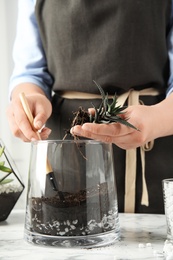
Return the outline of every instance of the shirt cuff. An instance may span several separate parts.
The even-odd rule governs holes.
[[[36,85],[41,88],[49,100],[51,100],[51,92],[52,92],[50,87],[45,84],[40,80],[34,78],[26,77],[22,77],[14,79],[12,80],[14,81],[10,82],[9,89],[9,100],[11,100],[11,94],[14,88],[18,85],[24,83],[32,83]]]
[[[168,87],[166,91],[166,97],[168,97],[173,91],[173,83],[169,83],[171,84],[168,84]]]

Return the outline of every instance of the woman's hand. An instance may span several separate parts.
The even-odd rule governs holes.
[[[125,149],[129,149],[138,147],[154,139],[159,137],[173,134],[173,93],[169,97],[160,103],[152,106],[139,105],[135,106],[131,106],[126,109],[124,116],[129,119],[128,121],[137,128],[140,130],[138,131],[134,129],[118,123],[104,124],[85,123],[85,124],[81,126],[77,125],[70,130],[73,135],[82,136],[104,142],[113,143],[121,148]]]
[[[42,129],[40,133],[41,139],[47,139],[49,135],[52,131],[44,126],[47,120],[50,116],[52,111],[52,108],[51,103],[42,91],[41,89],[30,84],[30,88],[22,87],[21,87],[14,91],[13,96],[12,94],[12,99],[7,109],[7,115],[9,123],[10,128],[14,136],[19,138],[26,142],[28,142],[32,140],[37,140],[38,138],[38,134],[37,136],[36,131]],[[31,111],[34,118],[34,122],[35,132],[32,128],[24,111],[20,100],[19,95],[20,92],[25,92],[25,95],[27,99]]]

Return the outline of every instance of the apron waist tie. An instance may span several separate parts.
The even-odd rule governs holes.
[[[136,168],[137,160],[136,158],[137,148],[133,149],[126,150],[126,159],[125,182],[125,201],[124,206],[125,204],[124,211],[126,213],[134,213],[135,211],[135,204],[136,182]],[[139,99],[140,96],[156,96],[160,94],[160,91],[156,89],[152,88],[148,88],[139,91],[131,89],[118,97],[117,100],[117,105],[124,105],[126,101],[128,102],[128,106],[142,104],[142,103]],[[140,151],[142,170],[142,192],[141,205],[149,206],[149,203],[148,193],[145,175],[145,151],[147,151],[151,150],[154,144],[154,140],[140,147]],[[64,98],[71,99],[101,99],[101,96],[96,94],[82,92],[70,91],[65,91],[63,92],[58,92],[58,96],[59,95]],[[115,96],[109,96],[109,98],[113,98]]]

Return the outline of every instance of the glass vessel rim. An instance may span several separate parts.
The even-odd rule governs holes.
[[[163,179],[162,182],[164,183],[173,182],[173,178],[166,178],[168,179]]]
[[[57,143],[62,143],[67,144],[71,143],[82,144],[82,143],[89,144],[99,144],[110,145],[110,143],[106,143],[99,141],[91,139],[88,139],[84,140],[86,139],[81,140],[83,139],[74,140],[70,140],[66,139],[67,140],[56,139],[52,140],[54,139],[50,140],[36,140],[30,142],[32,143],[30,144],[35,145],[39,144],[44,143],[42,144],[46,143],[50,144]]]

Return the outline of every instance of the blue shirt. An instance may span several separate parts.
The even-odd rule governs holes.
[[[14,87],[21,83],[26,82],[33,83],[39,86],[46,94],[49,99],[51,96],[51,91],[53,80],[51,76],[47,71],[47,64],[42,45],[38,28],[34,11],[36,2],[36,0],[18,0],[18,13],[17,30],[16,37],[13,50],[13,57],[15,65],[10,81],[10,94]],[[171,27],[167,40],[168,46],[168,53],[170,60],[170,76],[168,81],[167,96],[173,91],[173,0],[172,1],[172,10],[170,19]]]

